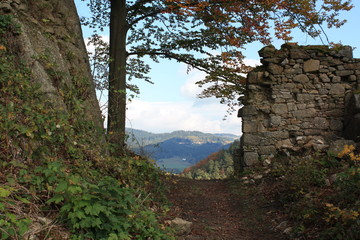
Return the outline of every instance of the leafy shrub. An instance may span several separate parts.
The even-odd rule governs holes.
[[[294,237],[303,237],[307,239],[318,239],[351,240],[360,239],[360,202],[359,198],[360,194],[360,170],[359,166],[360,160],[360,155],[355,153],[355,147],[351,146],[345,146],[344,150],[337,156],[318,156],[314,159],[299,159],[299,161],[292,161],[290,164],[278,166],[276,173],[276,177],[282,176],[282,179],[277,189],[278,198],[284,204],[286,211],[297,226],[294,229]]]
[[[22,216],[19,216],[9,210],[18,208],[17,202],[11,198],[16,189],[8,186],[4,186],[0,188],[0,234],[0,239],[10,239],[8,238],[16,239],[23,235],[27,231],[31,221],[30,219]],[[18,200],[24,203],[29,203],[26,199],[17,196]]]
[[[75,86],[68,86],[68,91],[60,94],[66,105],[66,110],[53,106],[38,86],[32,82],[30,71],[12,51],[17,39],[0,37],[0,204],[0,239],[19,239],[30,229],[32,213],[31,208],[35,206],[40,211],[35,214],[46,215],[59,212],[59,222],[65,224],[72,233],[72,239],[173,239],[159,222],[155,211],[150,210],[155,196],[160,199],[162,188],[160,171],[146,159],[136,156],[129,156],[121,159],[102,156],[104,145],[98,141],[100,132],[91,122],[84,120],[83,102],[86,98],[86,91],[80,91],[83,85],[82,79],[74,79]],[[0,16],[0,35],[7,36],[14,35],[16,28],[10,16]],[[47,71],[57,77],[61,76],[50,63]],[[19,189],[29,189],[23,194]],[[51,229],[45,229],[51,235]],[[41,61],[48,61],[45,57]]]

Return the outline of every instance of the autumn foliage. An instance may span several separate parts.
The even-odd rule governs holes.
[[[205,87],[200,97],[217,97],[231,109],[238,104],[238,96],[244,92],[242,77],[252,69],[243,62],[245,57],[241,51],[250,43],[259,42],[265,45],[270,44],[274,38],[286,41],[292,40],[291,32],[295,29],[299,29],[311,37],[317,37],[323,34],[326,27],[341,27],[346,21],[340,18],[340,12],[352,10],[351,0],[321,0],[317,1],[301,0],[160,0],[153,1],[147,0],[128,1],[124,0],[105,1],[101,0],[87,0],[93,13],[92,17],[83,21],[87,25],[101,30],[109,26],[117,26],[110,30],[110,35],[122,40],[111,42],[110,50],[115,46],[119,49],[113,52],[122,56],[117,58],[110,54],[113,65],[119,59],[123,60],[111,68],[120,71],[117,77],[109,77],[110,93],[124,93],[126,86],[132,86],[127,82],[133,77],[148,80],[149,65],[142,60],[145,55],[156,62],[160,59],[169,59],[184,63],[188,66],[188,70],[196,69],[206,73],[206,77],[196,83],[201,87]],[[124,128],[125,114],[115,117],[115,113],[120,112],[113,108],[121,105],[121,109],[125,109],[125,103],[109,98],[109,123],[114,122],[121,123]],[[124,129],[118,129],[113,129],[119,136]],[[109,124],[109,129],[114,128]],[[126,80],[125,75],[130,76]]]

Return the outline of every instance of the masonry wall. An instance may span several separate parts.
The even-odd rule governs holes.
[[[352,48],[348,46],[343,46],[331,49],[326,46],[298,46],[294,44],[285,44],[278,50],[272,46],[268,46],[258,51],[263,65],[248,74],[245,95],[242,100],[244,107],[238,112],[243,122],[242,126],[243,134],[241,141],[241,155],[240,159],[243,166],[250,166],[262,159],[269,159],[280,151],[289,154],[303,154],[309,151],[319,151],[326,150],[331,142],[344,137],[345,109],[354,92],[360,89],[360,59],[354,59],[352,55]]]

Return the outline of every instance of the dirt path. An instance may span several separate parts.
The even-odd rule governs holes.
[[[269,223],[270,217],[266,215],[267,209],[257,206],[257,201],[256,196],[249,196],[247,191],[238,187],[239,185],[230,180],[194,180],[182,178],[172,178],[169,182],[170,191],[168,198],[173,205],[171,211],[171,217],[179,217],[185,220],[193,223],[190,235],[178,239],[190,240],[194,239],[215,240],[279,240],[284,238],[275,233],[271,229],[273,226]]]

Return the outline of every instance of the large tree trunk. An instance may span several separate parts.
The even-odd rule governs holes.
[[[112,0],[111,3],[110,30],[110,57],[109,90],[108,115],[108,122],[107,129],[108,127],[109,140],[113,147],[112,156],[121,156],[124,152],[125,130],[126,108],[126,60],[127,56],[126,51],[126,37],[128,29],[128,25],[126,21],[126,0]]]

